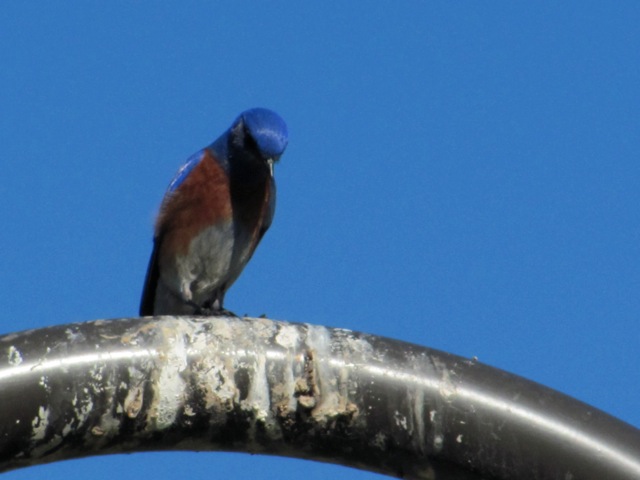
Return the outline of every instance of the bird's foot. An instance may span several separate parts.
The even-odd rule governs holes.
[[[212,309],[206,306],[202,306],[192,301],[186,301],[185,303],[191,307],[192,307],[193,311],[192,315],[197,316],[211,316],[212,314]]]
[[[229,310],[223,308],[217,307],[217,305],[212,306],[206,304],[201,306],[191,302],[190,303],[194,308],[194,315],[199,316],[216,316],[235,317],[239,317],[235,313]]]
[[[228,317],[235,317],[239,318],[239,316],[233,312],[229,310],[222,308],[218,310],[216,310],[214,314],[216,315]]]

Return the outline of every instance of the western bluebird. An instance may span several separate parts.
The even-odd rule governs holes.
[[[225,293],[241,273],[272,221],[275,208],[275,185],[272,167],[285,150],[288,140],[287,128],[283,119],[274,112],[263,108],[254,108],[241,113],[228,130],[210,145],[190,157],[172,180],[163,199],[155,226],[154,245],[147,272],[140,307],[140,316],[157,315],[203,314],[222,312]]]

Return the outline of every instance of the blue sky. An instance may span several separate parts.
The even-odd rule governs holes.
[[[168,182],[187,156],[213,141],[246,107],[263,106],[277,110],[288,123],[291,143],[276,170],[278,197],[275,220],[249,266],[227,295],[226,306],[239,313],[343,327],[406,340],[480,360],[565,392],[640,427],[639,349],[640,343],[640,2],[403,2],[238,2],[226,5],[203,2],[3,2],[0,8],[0,137],[3,152],[0,221],[1,332],[95,319],[135,316],[151,246],[153,218]],[[6,479],[72,478],[137,479],[142,471],[153,479],[209,478],[213,471],[238,479],[301,478],[377,478],[375,474],[297,460],[220,453],[178,454],[161,453],[93,458],[12,472]]]

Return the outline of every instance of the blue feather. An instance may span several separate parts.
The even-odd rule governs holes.
[[[252,137],[256,142],[258,147],[265,158],[277,158],[281,156],[287,146],[288,140],[288,132],[287,127],[283,119],[277,114],[270,110],[262,108],[253,108],[242,113],[234,123],[235,126],[239,120],[243,121]]]
[[[204,150],[200,150],[187,159],[187,160],[178,171],[170,183],[168,188],[168,192],[172,192],[176,190],[182,183],[193,169],[202,159],[204,154]]]

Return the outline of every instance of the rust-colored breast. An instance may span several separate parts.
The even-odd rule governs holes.
[[[156,225],[156,237],[162,237],[161,254],[182,255],[187,253],[191,240],[204,229],[216,223],[229,220],[232,216],[232,209],[230,197],[229,180],[225,171],[215,159],[210,151],[206,150],[202,159],[175,191],[168,193],[163,201]]]

